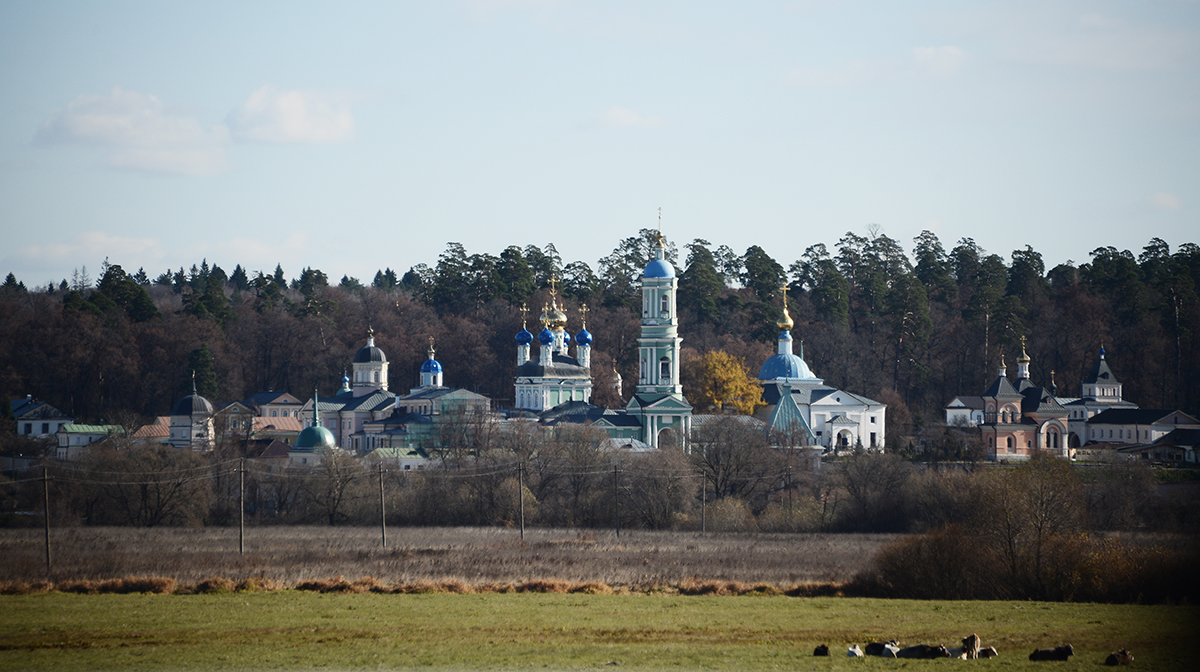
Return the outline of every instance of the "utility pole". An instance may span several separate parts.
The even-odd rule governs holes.
[[[46,567],[48,576],[52,568],[50,538],[50,504],[48,484],[49,483],[48,470],[48,466],[43,465],[44,507],[44,530],[45,552]]]
[[[700,476],[701,493],[702,503],[701,509],[702,517],[702,533],[706,533],[706,480],[703,471]]]
[[[615,523],[616,537],[620,537],[619,499],[618,484],[619,477],[618,472],[618,465],[614,463],[614,476],[613,480],[614,502],[614,519]]]
[[[239,554],[244,555],[244,518],[245,504],[244,500],[245,492],[245,457],[240,459],[239,472]]]
[[[518,491],[520,518],[520,539],[524,542],[525,524],[524,509],[523,486],[523,481],[524,463],[518,463]]]
[[[381,460],[378,466],[378,479],[379,497],[380,511],[381,533],[381,540],[382,548],[386,548],[387,539],[386,538],[386,523],[385,510],[384,487],[383,482],[384,466]]]

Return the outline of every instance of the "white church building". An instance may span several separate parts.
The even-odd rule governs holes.
[[[758,379],[764,389],[763,400],[767,405],[755,415],[777,430],[806,433],[809,443],[832,449],[848,449],[860,446],[865,449],[880,451],[886,446],[885,425],[886,405],[866,397],[829,386],[812,372],[804,359],[803,342],[798,355],[793,353],[793,339],[791,333],[794,323],[788,312],[785,293],[782,319],[776,324],[780,329],[776,354],[767,360],[760,369]],[[782,426],[786,420],[791,426]]]

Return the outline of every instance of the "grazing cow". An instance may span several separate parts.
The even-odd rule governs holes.
[[[980,638],[975,634],[973,633],[962,640],[963,653],[965,654],[965,659],[976,659],[979,657],[980,645]]]
[[[896,640],[890,640],[887,642],[875,642],[868,644],[865,648],[866,655],[870,656],[874,656],[895,658],[899,650],[898,643]]]
[[[1073,647],[1069,644],[1051,649],[1042,649],[1036,650],[1030,654],[1029,661],[1066,661],[1069,657],[1073,655]]]
[[[823,644],[818,646],[814,649],[813,656],[824,656],[826,657],[830,655],[828,646]]]
[[[998,656],[997,650],[993,647],[987,647],[979,650],[979,659],[988,659],[993,658]]]
[[[1131,665],[1134,659],[1132,653],[1125,649],[1120,650],[1112,653],[1106,659],[1105,664],[1109,666],[1126,665]]]
[[[847,657],[862,657],[864,656],[863,652],[857,644],[848,648]]]
[[[901,658],[930,659],[950,657],[949,651],[943,645],[934,646],[922,644],[906,647],[899,650],[896,657]]]

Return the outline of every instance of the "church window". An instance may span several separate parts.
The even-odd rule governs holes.
[[[271,412],[271,417],[277,417],[278,413],[278,411],[274,409],[272,409]]]
[[[875,416],[871,416],[870,418],[870,422],[871,424],[875,424],[876,423],[876,419]]]
[[[660,362],[660,378],[670,381],[671,376],[671,366],[668,358],[664,357]]]
[[[372,373],[372,382],[378,382],[379,380],[379,371],[378,373],[377,371]]]
[[[1009,436],[1011,437],[1007,437],[1006,442],[1007,448],[1011,449],[1014,448],[1015,443],[1013,437]]]
[[[669,317],[669,295],[665,294],[660,297],[660,312],[663,317]]]

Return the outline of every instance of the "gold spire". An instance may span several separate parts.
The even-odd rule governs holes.
[[[660,206],[658,209],[658,231],[656,236],[657,244],[660,249],[665,249],[664,238],[662,231],[662,216],[661,212],[662,208]]]
[[[551,300],[549,304],[544,304],[544,308],[540,320],[545,327],[557,330],[565,328],[567,320],[565,313],[557,306],[556,289],[556,277],[552,275],[550,279],[550,288]]]
[[[1026,351],[1026,340],[1025,336],[1021,336],[1021,341],[1022,351],[1020,356],[1017,360],[1018,363],[1023,363],[1027,364],[1031,361]]]
[[[435,353],[434,345],[435,339],[432,335],[429,338],[429,347],[427,352],[431,360],[434,357]]]
[[[787,306],[787,294],[788,288],[786,284],[781,288],[783,293],[783,304],[782,319],[776,325],[782,330],[789,331],[794,327],[794,322],[790,316]]]

